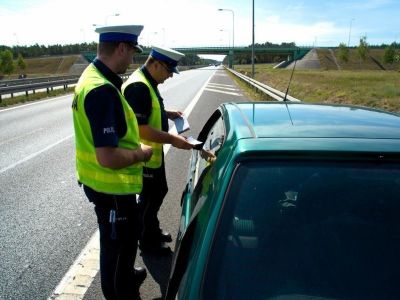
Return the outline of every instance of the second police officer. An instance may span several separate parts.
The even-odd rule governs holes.
[[[163,99],[158,89],[158,85],[161,84],[175,73],[179,73],[177,66],[178,62],[185,55],[172,49],[159,47],[153,47],[148,58],[142,67],[136,70],[122,86],[122,91],[125,97],[133,109],[139,125],[139,130],[142,143],[149,145],[153,148],[153,155],[150,161],[146,162],[143,169],[143,189],[139,197],[139,201],[143,215],[143,229],[139,246],[142,251],[154,254],[168,254],[172,251],[165,243],[173,241],[170,233],[163,231],[160,227],[160,223],[158,217],[158,212],[168,191],[165,169],[163,148],[163,144],[170,144],[175,147],[181,149],[192,149],[193,145],[188,142],[185,138],[177,134],[172,134],[168,132],[168,119],[173,119],[182,115],[180,111],[169,110],[165,109]]]

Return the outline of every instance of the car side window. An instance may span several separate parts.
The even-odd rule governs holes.
[[[204,148],[211,151],[216,152],[220,149],[225,137],[225,129],[224,129],[222,117],[220,118],[219,118],[211,129],[204,144]]]
[[[207,135],[203,145],[203,149],[212,153],[217,156],[220,149],[224,141],[225,137],[225,131],[222,117],[220,117],[211,128]],[[200,149],[198,150],[197,157],[197,175],[194,183],[195,187],[199,181],[199,179],[203,177],[202,175],[204,171],[209,164],[209,162],[201,157]]]
[[[200,199],[201,200],[205,201],[207,196],[208,191],[212,183],[212,173],[211,175],[212,162],[202,157],[202,151],[208,151],[217,156],[223,144],[225,137],[225,133],[224,122],[220,111],[216,110],[206,123],[199,135],[197,139],[202,142],[203,142],[202,149],[195,150],[192,154],[192,167],[191,173],[192,173],[190,182],[189,193],[191,194],[189,206],[190,216],[192,216],[194,210]]]

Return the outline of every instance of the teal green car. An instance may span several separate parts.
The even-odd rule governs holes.
[[[193,151],[186,188],[182,196],[182,213],[166,299],[194,299],[252,299],[400,299],[400,115],[353,106],[279,102],[223,103],[209,119],[197,138],[203,142],[203,151]],[[204,150],[215,154],[216,159],[204,159]]]

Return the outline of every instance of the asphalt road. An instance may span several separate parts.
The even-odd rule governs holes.
[[[97,227],[92,205],[87,201],[75,178],[73,129],[71,109],[71,95],[68,95],[0,111],[0,217],[2,224],[0,231],[0,299],[47,299],[62,279],[95,232]],[[165,100],[166,107],[184,111],[193,99],[199,99],[188,118],[192,129],[184,134],[196,137],[202,126],[219,103],[230,101],[242,101],[244,97],[224,70],[213,67],[202,69],[185,71],[160,86],[160,90]],[[175,236],[178,228],[180,209],[180,197],[185,183],[190,152],[171,148],[166,157],[167,173],[169,192],[160,212],[160,217],[163,227]],[[142,299],[157,299],[165,292],[172,257],[159,258],[139,255],[136,264],[148,268],[148,277],[141,288]],[[84,299],[102,299],[98,274],[85,294]]]

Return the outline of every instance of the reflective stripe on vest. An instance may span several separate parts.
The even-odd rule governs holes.
[[[160,104],[156,93],[154,89],[141,70],[137,69],[128,79],[122,86],[122,91],[123,95],[127,86],[135,82],[141,82],[145,84],[149,89],[152,102],[152,110],[149,119],[149,126],[158,130],[162,132],[161,117],[161,113]],[[152,147],[153,154],[150,160],[144,164],[145,167],[152,168],[159,168],[162,163],[163,148],[163,144],[158,143],[154,142],[141,138],[141,142]]]
[[[76,155],[76,167],[78,180],[84,184],[99,192],[118,195],[133,194],[137,194],[141,192],[142,188],[142,163],[138,163],[121,169],[113,169],[102,167],[97,160],[90,124],[85,111],[84,102],[87,94],[92,90],[97,87],[107,84],[114,87],[96,68],[93,64],[90,64],[82,74],[76,86],[73,105],[73,116],[75,133]],[[129,149],[136,149],[140,146],[139,133],[138,127],[135,115],[127,102],[117,88],[115,88],[118,93],[120,97],[127,125],[127,129],[126,133],[119,141],[118,147]]]

